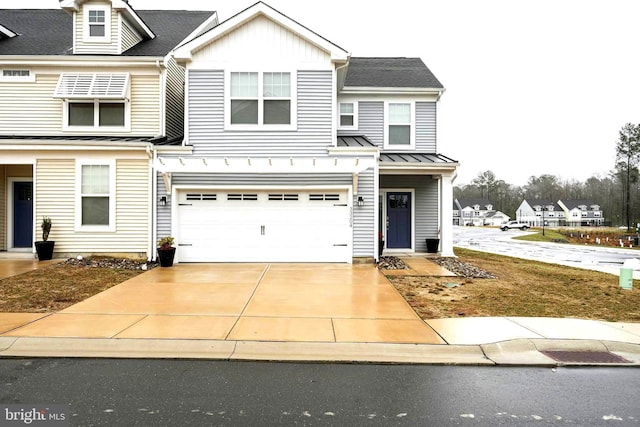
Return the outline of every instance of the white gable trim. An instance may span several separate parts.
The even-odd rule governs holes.
[[[351,54],[293,20],[284,15],[262,2],[259,2],[220,24],[201,36],[190,41],[181,46],[175,51],[174,56],[178,62],[191,60],[194,53],[199,49],[213,42],[243,25],[260,15],[262,15],[291,31],[319,48],[329,53],[333,62],[347,62]]]
[[[2,25],[0,25],[0,34],[4,35],[6,37],[11,38],[16,36],[17,34],[6,27]]]

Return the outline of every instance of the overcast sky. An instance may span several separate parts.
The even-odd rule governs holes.
[[[595,174],[604,175],[613,167],[618,130],[627,122],[640,123],[640,60],[637,54],[640,42],[640,29],[636,23],[640,14],[640,0],[393,0],[266,0],[268,4],[357,56],[398,56],[421,57],[446,88],[438,109],[438,151],[461,162],[456,184],[467,184],[482,171],[491,170],[507,183],[523,185],[531,175],[553,174],[565,179],[583,181]],[[256,2],[252,0],[129,0],[135,9],[159,9],[216,10],[222,21]],[[58,0],[0,0],[0,7],[58,8]]]

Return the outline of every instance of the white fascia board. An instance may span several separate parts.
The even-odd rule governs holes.
[[[15,150],[19,151],[30,150],[28,151],[39,150],[49,151],[52,150],[71,150],[76,151],[80,148],[90,150],[145,150],[154,146],[150,143],[146,142],[114,141],[84,140],[73,141],[69,140],[27,139],[11,139],[0,139],[0,150],[5,151]]]
[[[352,147],[332,147],[328,149],[329,155],[355,155],[362,154],[371,156],[372,154],[379,158],[380,148],[376,147],[360,147],[356,148]]]
[[[145,34],[149,39],[153,39],[157,36],[153,32],[127,2],[120,0],[112,0],[112,8],[123,11],[124,14],[134,26],[138,30]]]
[[[330,53],[333,62],[347,62],[350,56],[350,53],[325,39],[300,24],[280,13],[263,3],[259,2],[220,24],[201,36],[191,41],[176,49],[174,56],[177,61],[187,61],[191,60],[192,54],[199,48],[206,45],[227,34],[258,16],[263,15],[279,24],[303,38],[323,50]]]
[[[79,11],[81,2],[79,2],[76,0],[60,0],[60,7],[66,11],[68,12]]]
[[[298,157],[280,158],[250,157],[202,157],[174,158],[158,157],[154,162],[154,168],[163,173],[358,173],[375,166],[375,159],[371,157],[363,158],[351,158],[345,159],[324,157],[320,158]]]
[[[395,174],[405,175],[409,174],[426,175],[431,174],[444,175],[455,174],[459,163],[435,164],[418,164],[412,163],[404,165],[404,164],[399,165],[398,163],[380,162],[379,167],[380,174],[388,175]]]
[[[164,66],[164,58],[160,56],[146,57],[98,56],[21,56],[16,55],[12,56],[3,56],[0,59],[0,66],[22,64],[33,66],[80,67],[119,67],[123,68],[130,67]]]
[[[439,97],[445,92],[445,88],[426,88],[380,87],[345,87],[340,91],[340,95],[352,95],[373,94],[375,95],[382,94],[386,95],[390,94],[411,95],[436,95]]]
[[[154,150],[159,154],[157,155],[166,154],[189,155],[191,155],[193,151],[193,146],[188,146],[180,145],[182,146],[170,145],[155,145]]]
[[[177,44],[177,47],[179,47],[190,41],[199,35],[203,30],[205,28],[211,24],[211,23],[215,23],[216,27],[218,24],[218,16],[216,11],[213,11],[211,16],[207,19],[200,25],[191,33],[187,37]]]

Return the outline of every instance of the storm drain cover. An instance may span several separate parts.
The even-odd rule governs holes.
[[[610,352],[602,351],[540,351],[545,355],[559,362],[566,363],[632,363],[632,362],[624,358]]]

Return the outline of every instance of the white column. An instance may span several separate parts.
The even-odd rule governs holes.
[[[440,222],[439,226],[440,230],[440,256],[455,256],[453,250],[453,182],[455,178],[455,175],[442,175],[440,178]]]

